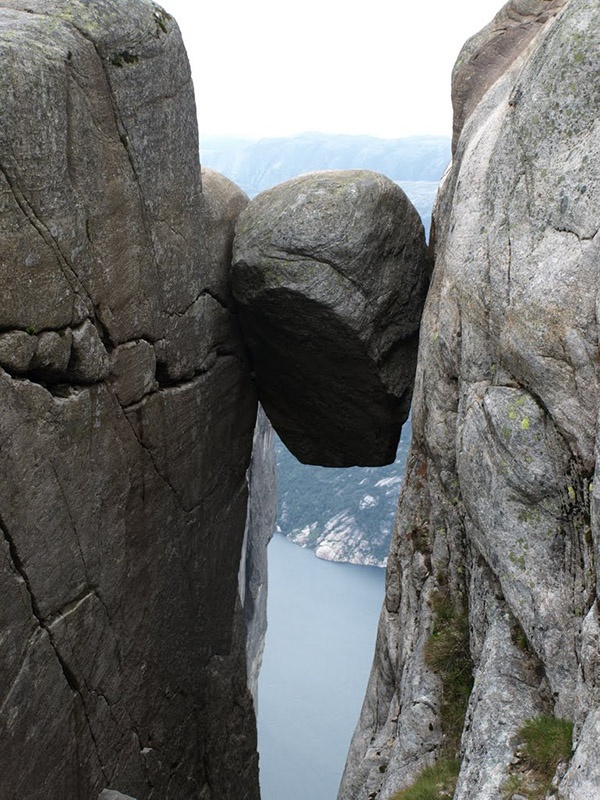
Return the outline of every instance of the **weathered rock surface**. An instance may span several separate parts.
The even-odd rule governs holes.
[[[97,800],[134,800],[136,799],[116,791],[110,790],[103,790],[99,796]]]
[[[454,154],[465,122],[477,106],[489,88],[500,78],[540,32],[541,28],[561,10],[568,0],[510,0],[487,26],[469,40],[462,49],[453,71],[452,80],[452,96],[454,113],[452,150]]]
[[[258,703],[258,682],[267,631],[267,603],[268,581],[267,547],[274,533],[277,511],[277,466],[274,445],[274,435],[272,427],[259,405],[251,462],[248,471],[248,512],[239,575],[240,597],[242,603],[247,634],[246,650],[248,682],[256,710]]]
[[[254,711],[246,680],[245,626],[238,596],[238,571],[247,509],[247,476],[257,404],[235,318],[227,303],[227,232],[217,254],[208,241],[210,199],[201,193],[195,107],[188,63],[175,21],[151,1],[0,0],[0,238],[2,250],[2,302],[0,306],[0,716],[0,798],[94,800],[106,789],[139,799],[253,800],[259,796]]]
[[[8,371],[16,373],[24,373],[28,371],[37,348],[37,338],[24,331],[14,331],[0,334],[0,366]]]
[[[453,164],[437,199],[435,271],[423,319],[412,418],[413,439],[388,566],[387,587],[372,675],[340,791],[340,800],[387,799],[410,782],[448,744],[447,731],[442,727],[443,684],[423,655],[432,631],[437,597],[445,597],[469,615],[469,647],[474,681],[460,744],[461,768],[454,800],[502,800],[524,721],[541,713],[572,720],[574,755],[558,785],[559,799],[582,800],[600,795],[599,754],[600,669],[598,591],[600,545],[597,418],[599,403],[597,322],[600,206],[598,98],[599,2],[570,0],[527,44],[509,57],[463,121]],[[466,56],[475,63],[477,41],[486,59],[490,31],[467,44]],[[507,19],[519,7],[555,9],[556,3],[510,3],[502,12]]]
[[[209,258],[214,265],[214,281],[220,297],[231,301],[231,277],[229,269],[225,272],[221,265],[226,264],[231,265],[235,226],[239,216],[249,203],[249,198],[236,184],[215,170],[203,167],[201,172],[203,191],[202,195],[205,238],[205,244]]]
[[[386,177],[365,170],[311,173],[286,182],[257,196],[240,216],[234,241],[233,284],[246,341],[251,352],[261,404],[283,441],[300,461],[324,466],[379,465],[393,462],[402,424],[406,419],[413,387],[418,328],[430,271],[421,220],[401,189]]]

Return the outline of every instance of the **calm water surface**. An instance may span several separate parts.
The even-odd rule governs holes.
[[[291,543],[282,534],[276,534],[269,547],[269,592],[268,611],[269,627],[259,686],[259,745],[262,800],[335,800],[350,740],[359,715],[373,655],[377,624],[384,593],[384,569],[326,562],[316,558],[314,553]]]

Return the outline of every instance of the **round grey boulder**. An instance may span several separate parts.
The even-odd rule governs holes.
[[[230,301],[230,272],[235,224],[241,212],[248,204],[249,198],[237,185],[220,173],[207,167],[202,167],[202,195],[201,200],[203,211],[202,219],[204,240],[208,255],[211,281],[214,291],[223,302]]]
[[[369,170],[314,172],[286,182],[257,196],[243,211],[236,226],[233,256],[233,290],[253,364],[260,401],[283,442],[301,462],[326,466],[381,465],[393,462],[401,429],[408,414],[414,379],[419,325],[428,284],[430,268],[421,218],[402,190],[393,181]]]

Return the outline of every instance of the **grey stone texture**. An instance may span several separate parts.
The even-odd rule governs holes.
[[[109,358],[101,339],[97,328],[89,319],[79,326],[73,329],[71,356],[69,364],[69,376],[74,382],[83,383],[93,383],[103,380],[109,376]]]
[[[59,332],[53,331],[42,332],[37,338],[37,347],[28,368],[35,377],[51,383],[65,379],[71,358],[73,336],[71,328],[67,328]]]
[[[277,498],[277,465],[274,444],[274,431],[263,410],[259,405],[251,462],[248,471],[248,512],[239,574],[240,598],[242,603],[247,634],[246,650],[248,682],[254,700],[255,710],[258,705],[258,682],[267,631],[267,608],[268,574],[267,547],[274,533],[278,507]]]
[[[257,403],[236,322],[223,290],[229,272],[227,233],[212,231],[201,186],[195,104],[188,62],[175,21],[149,0],[0,0],[0,238],[2,253],[0,325],[0,798],[94,800],[107,788],[138,800],[257,800],[259,794],[254,711],[246,677],[245,626],[237,589],[248,498],[246,475],[252,448]],[[219,253],[210,250],[208,236],[223,238]]]
[[[11,331],[11,332],[0,334],[0,366],[4,369],[17,374],[24,373],[28,371],[37,348],[37,337],[24,331]]]
[[[444,749],[444,733],[439,726],[442,689],[439,678],[424,664],[423,643],[431,633],[433,593],[448,590],[457,607],[468,609],[474,682],[460,745],[461,769],[454,800],[502,800],[524,721],[543,712],[573,721],[574,756],[555,778],[559,800],[586,800],[600,795],[600,667],[598,593],[600,543],[597,463],[598,375],[598,328],[597,324],[600,205],[598,94],[600,2],[570,0],[511,58],[461,122],[454,161],[442,184],[435,210],[435,268],[422,322],[412,418],[413,440],[389,560],[386,592],[372,674],[339,794],[340,800],[389,799]],[[509,3],[502,13],[509,16],[518,6],[556,11],[555,3]],[[468,43],[466,54],[475,62],[474,41],[486,51],[490,30]]]
[[[155,378],[156,372],[156,355],[154,347],[149,343],[143,340],[138,340],[121,345],[113,350],[111,357],[110,377],[113,389],[121,406],[125,407],[140,401],[146,395],[158,389],[158,383]]]
[[[487,26],[466,42],[454,67],[452,78],[452,97],[454,113],[453,128],[453,154],[456,149],[463,126],[487,91],[506,71],[535,38],[541,30],[562,8],[568,0],[509,0]]]
[[[226,263],[231,266],[234,233],[237,220],[239,216],[249,203],[249,198],[239,187],[223,175],[210,168],[202,167],[201,175],[202,181],[203,218],[205,222],[205,238],[208,255],[215,267],[214,272],[215,283],[219,296],[229,302],[231,298],[231,276],[229,270],[225,271],[219,266]]]
[[[301,462],[326,466],[381,465],[394,461],[401,427],[407,418],[414,378],[418,330],[429,277],[429,265],[422,224],[414,207],[395,183],[379,174],[364,170],[315,172],[295,178],[258,195],[241,215],[236,228],[233,259],[233,290],[239,306],[245,339],[252,357],[260,401],[283,442]]]

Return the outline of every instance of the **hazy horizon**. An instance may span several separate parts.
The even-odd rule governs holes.
[[[385,0],[371,0],[367,8],[351,7],[339,0],[305,0],[301,7],[283,6],[275,0],[258,0],[252,5],[236,0],[228,4],[201,5],[184,0],[162,0],[163,7],[177,19],[189,54],[197,99],[199,126],[201,137],[282,138],[315,131],[331,134],[368,135],[388,140],[413,136],[451,136],[452,117],[450,83],[452,68],[464,42],[490,21],[503,5],[502,0],[431,0],[426,4],[389,3]]]

